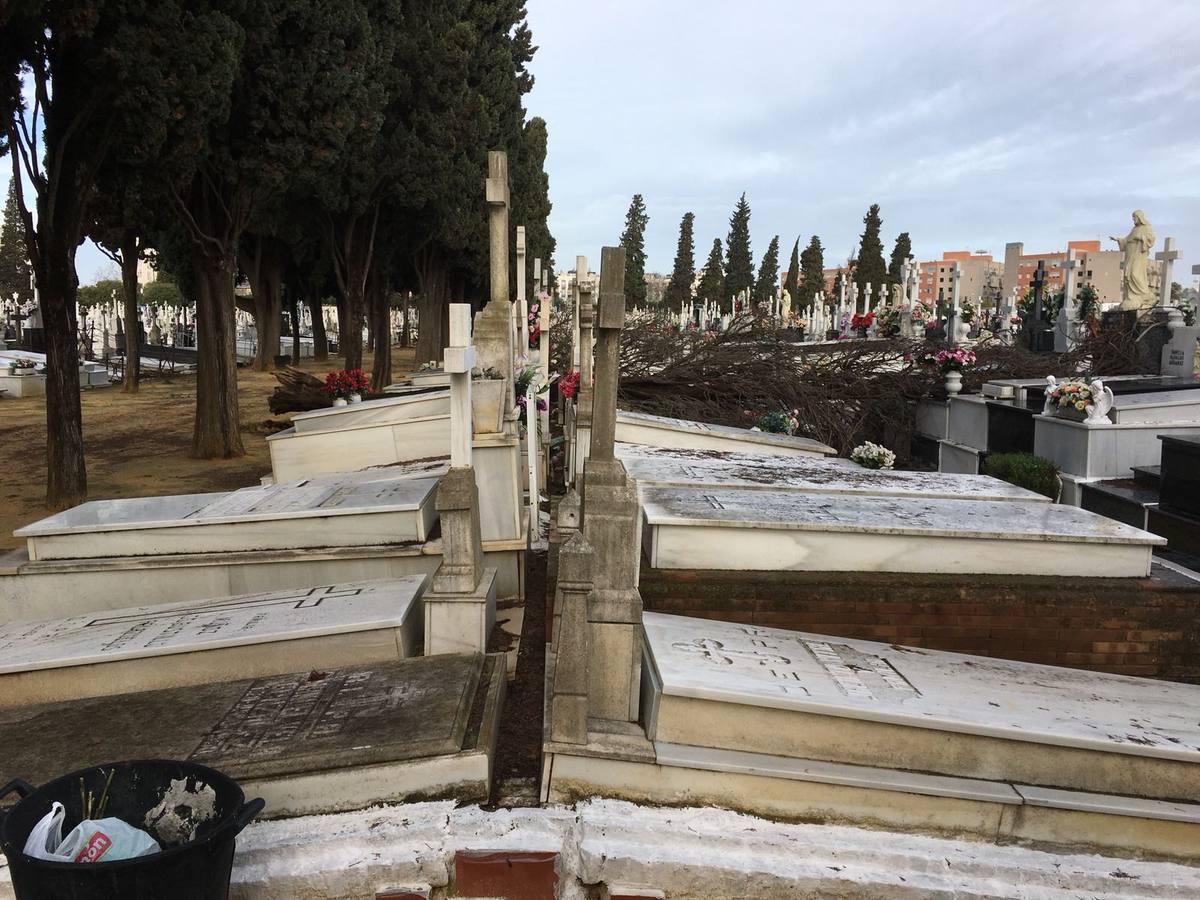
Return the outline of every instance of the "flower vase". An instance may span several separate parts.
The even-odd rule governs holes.
[[[953,370],[945,373],[945,389],[947,394],[952,397],[960,393],[962,389],[962,372]]]
[[[362,402],[362,395],[359,393],[352,393],[348,399],[348,404],[357,404]]]
[[[347,406],[347,400],[342,397],[335,397],[332,402],[332,406],[335,408],[339,408]]]

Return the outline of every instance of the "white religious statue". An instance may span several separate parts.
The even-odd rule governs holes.
[[[792,302],[792,300],[789,292],[785,289],[782,293],[781,307],[781,315],[784,322],[785,326],[790,318]]]
[[[1114,405],[1115,398],[1112,390],[1098,379],[1091,382],[1089,386],[1092,402],[1086,405],[1086,415],[1085,423],[1095,425],[1108,425],[1113,424],[1107,415]]]
[[[1150,288],[1148,277],[1148,264],[1149,252],[1155,241],[1155,235],[1143,211],[1135,210],[1132,215],[1134,226],[1125,238],[1111,237],[1118,245],[1124,256],[1122,279],[1122,296],[1121,309],[1143,311],[1155,306],[1157,300]]]

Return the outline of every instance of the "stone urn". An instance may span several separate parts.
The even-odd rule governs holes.
[[[347,407],[348,402],[345,398],[339,397],[335,397],[332,402],[332,406],[336,408]]]
[[[490,434],[502,432],[504,423],[504,400],[507,381],[503,379],[473,379],[471,400],[472,406],[472,427],[475,434]]]
[[[952,397],[960,393],[962,389],[962,373],[956,370],[952,370],[945,373],[945,380],[944,385],[947,395]]]

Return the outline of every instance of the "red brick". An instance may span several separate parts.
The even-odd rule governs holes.
[[[454,891],[458,897],[495,897],[518,898],[522,900],[554,900],[557,881],[556,865],[557,852],[463,850],[456,853]]]

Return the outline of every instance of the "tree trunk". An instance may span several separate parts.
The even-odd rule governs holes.
[[[121,264],[124,295],[124,326],[126,337],[126,348],[122,387],[125,393],[137,393],[139,389],[140,373],[140,348],[137,339],[139,335],[138,297],[139,287],[137,276],[138,254],[136,232],[127,228],[122,235],[121,248]]]
[[[321,293],[319,287],[305,285],[306,301],[312,320],[312,326],[315,361],[326,361],[328,357],[328,344],[321,301]]]
[[[234,282],[235,265],[232,252],[223,257],[194,250],[193,265],[196,278],[197,378],[196,412],[192,454],[198,458],[234,458],[245,454],[240,428],[237,382]]]
[[[299,303],[299,290],[295,284],[289,283],[286,288],[292,336],[292,365],[299,365],[301,358],[301,345]]]
[[[416,345],[416,361],[420,363],[432,360],[442,360],[447,332],[445,322],[448,318],[447,292],[448,274],[436,251],[426,248],[419,252],[414,260],[420,291],[417,303],[419,321]]]
[[[410,327],[409,313],[411,292],[407,290],[403,292],[402,307],[402,330],[400,338],[400,345],[404,348],[408,348],[410,343],[409,333]]]
[[[362,279],[352,277],[345,298],[345,304],[347,311],[347,320],[345,324],[345,332],[339,335],[340,342],[339,346],[344,360],[344,366],[347,370],[361,369],[363,356],[363,330],[365,322],[363,293],[361,289]]]
[[[391,359],[390,294],[384,278],[375,266],[372,271],[369,285],[373,325],[372,330],[374,337],[374,350],[372,370],[372,388],[378,394],[392,381]]]
[[[75,244],[50,231],[44,235],[42,245],[43,256],[37,276],[45,335],[47,362],[46,398],[48,471],[46,503],[52,509],[62,509],[76,505],[86,499],[87,483],[82,431],[76,310]]]
[[[282,304],[281,294],[285,257],[276,241],[268,237],[256,236],[252,238],[252,249],[243,256],[243,269],[250,277],[257,339],[257,346],[253,367],[259,371],[267,371],[274,367],[274,357],[280,353]]]

